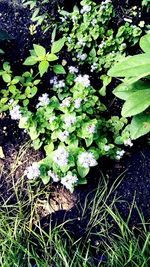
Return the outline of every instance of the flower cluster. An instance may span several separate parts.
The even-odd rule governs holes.
[[[83,75],[84,76],[81,75],[77,76],[75,80],[76,83],[80,83],[81,84],[85,87],[89,87],[90,85],[89,75],[85,75],[87,74]]]
[[[14,106],[12,110],[10,110],[10,113],[9,111],[12,120],[20,120],[21,116],[20,106],[19,105],[15,105],[17,106]]]
[[[56,174],[50,170],[48,172],[48,176],[52,178],[53,182],[58,182],[60,179],[57,174]]]
[[[72,175],[71,173],[66,173],[68,174],[61,179],[61,184],[63,184],[66,188],[72,192],[73,192],[74,186],[78,181],[78,179],[76,175]]]
[[[122,158],[125,153],[125,151],[123,150],[119,151],[117,151],[116,154],[116,159],[119,160]]]
[[[36,106],[36,108],[43,107],[43,106],[47,106],[48,105],[50,101],[49,96],[47,93],[43,93],[45,94],[41,94],[43,95],[38,98],[39,102]]]
[[[82,167],[87,168],[95,166],[98,164],[92,153],[93,152],[83,152],[78,156],[78,160]]]
[[[33,162],[31,166],[27,167],[27,168],[24,173],[30,181],[31,180],[38,178],[40,176],[40,172],[39,165],[37,162]]]
[[[54,156],[53,159],[56,164],[61,167],[66,166],[68,163],[68,158],[69,154],[65,148],[64,147],[60,147],[54,152]]]

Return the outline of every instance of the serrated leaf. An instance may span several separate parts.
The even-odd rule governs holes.
[[[48,61],[54,61],[58,60],[58,58],[55,54],[49,53],[51,54],[47,54],[46,57]]]
[[[63,66],[58,64],[59,65],[54,65],[53,68],[54,73],[57,74],[65,74],[66,72]]]
[[[34,49],[35,52],[38,57],[45,57],[46,53],[46,50],[43,46],[35,44],[33,45]]]
[[[60,52],[60,51],[63,47],[65,42],[65,38],[62,38],[52,43],[51,52],[52,54],[56,54],[56,53]]]
[[[127,117],[132,116],[138,114],[142,112],[150,106],[150,87],[149,89],[141,90],[135,92],[128,98],[123,106],[122,111],[122,115],[123,117]]]
[[[49,67],[49,62],[45,60],[43,61],[41,61],[39,65],[39,70],[41,78],[44,74],[45,73],[46,73]]]
[[[35,56],[30,56],[24,61],[23,65],[30,65],[28,66],[33,65],[34,65],[38,62],[38,58]]]

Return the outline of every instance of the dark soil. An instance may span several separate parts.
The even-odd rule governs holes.
[[[123,159],[119,162],[113,162],[103,159],[100,160],[99,168],[95,168],[91,172],[88,179],[88,185],[81,186],[76,189],[75,193],[78,197],[80,203],[83,204],[87,195],[91,190],[96,188],[98,182],[101,177],[101,168],[105,175],[107,173],[109,177],[109,188],[117,177],[124,172],[124,178],[114,193],[123,202],[116,204],[123,218],[127,218],[131,206],[134,199],[139,208],[144,215],[147,222],[150,218],[150,211],[149,207],[150,203],[149,197],[150,189],[150,147],[144,139],[140,139]],[[13,37],[13,39],[0,44],[0,48],[4,49],[5,53],[5,60],[10,61],[17,75],[22,71],[21,64],[28,55],[33,43],[37,43],[44,44],[44,46],[49,47],[50,43],[50,35],[48,34],[44,35],[39,27],[37,34],[31,36],[29,33],[29,26],[31,23],[30,19],[31,15],[28,9],[25,9],[21,7],[14,7],[6,1],[3,2],[0,2],[0,29],[4,30]],[[0,119],[0,144],[4,149],[4,153],[9,154],[11,145],[15,146],[15,149],[18,148],[27,137],[25,133],[18,129],[16,122],[9,120],[11,119],[7,116]],[[55,221],[62,222],[64,218],[71,218],[75,219],[74,223],[70,225],[76,236],[80,236],[84,234],[90,214],[87,213],[83,221],[78,220],[81,214],[78,206],[76,206],[67,212],[63,211],[59,211],[52,215],[52,220]],[[66,1],[52,1],[49,10],[55,14],[58,2],[62,4],[64,2],[66,8],[70,10],[72,6],[76,1],[71,2]],[[127,1],[114,1],[120,17],[125,11]],[[139,216],[134,208],[131,221],[132,226],[140,222]],[[137,5],[140,1],[128,1],[128,10],[132,6]],[[2,194],[3,192],[9,190],[1,179],[2,186],[0,189]],[[61,55],[61,60],[68,56],[63,52]],[[95,193],[92,193],[88,196],[92,199]],[[43,225],[47,219],[48,218],[43,220]],[[45,81],[45,86],[49,82]],[[114,109],[116,111],[116,105]]]

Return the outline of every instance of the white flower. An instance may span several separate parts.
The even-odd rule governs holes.
[[[116,159],[119,160],[122,158],[125,153],[125,151],[123,150],[119,151],[116,152],[117,156],[116,154]]]
[[[126,18],[124,18],[124,21],[127,22],[132,23],[132,19]]]
[[[66,125],[66,127],[69,127],[76,122],[76,117],[73,115],[69,115],[65,117],[64,120],[64,121]]]
[[[74,67],[75,66],[71,66],[67,69],[69,69],[69,72],[75,74],[73,73],[78,73],[78,68]]]
[[[69,135],[69,132],[68,131],[64,131],[59,133],[59,137],[62,142],[65,142]]]
[[[50,176],[53,180],[54,182],[58,182],[60,180],[57,174],[53,173],[50,169],[48,172],[48,176]]]
[[[76,109],[80,108],[82,100],[83,99],[79,98],[74,101],[74,106]]]
[[[85,53],[83,54],[77,54],[77,58],[83,61],[87,58],[87,54]]]
[[[145,24],[145,21],[140,21],[138,25],[139,27],[143,28]]]
[[[65,87],[65,83],[64,80],[61,80],[59,81],[55,84],[56,89],[57,88],[61,88]]]
[[[72,18],[73,23],[75,23],[77,19],[77,16],[73,15]]]
[[[96,18],[95,20],[94,18],[91,22],[92,26],[96,26],[95,25],[97,22]]]
[[[10,113],[9,111],[12,120],[19,120],[21,117],[20,107],[21,106],[17,105],[16,106],[15,105],[11,111],[10,109]]]
[[[56,85],[58,81],[58,80],[57,76],[55,76],[50,80],[50,84]]]
[[[31,166],[27,167],[26,171],[23,173],[28,176],[26,177],[30,180],[38,178],[40,175],[39,164],[37,162],[33,162]]]
[[[111,0],[105,0],[104,4],[111,3]]]
[[[68,189],[72,192],[73,192],[73,187],[76,182],[77,184],[78,179],[77,176],[69,174],[66,175],[66,176],[61,179],[61,183]]]
[[[80,12],[82,13],[80,14],[87,13],[91,10],[91,6],[87,5],[84,5]]]
[[[91,72],[92,72],[97,69],[98,64],[97,63],[93,63],[93,65],[91,65]]]
[[[42,94],[42,96],[38,98],[39,102],[36,106],[36,108],[43,107],[43,106],[47,106],[48,105],[50,101],[49,97],[47,93],[43,93],[45,94]]]
[[[107,153],[110,149],[110,146],[109,145],[105,145],[104,148],[104,149]]]
[[[56,118],[57,117],[53,115],[53,116],[49,118],[49,123],[52,123]]]
[[[75,82],[77,82],[81,84],[85,87],[91,86],[90,85],[89,75],[84,74],[86,75],[81,76],[83,75],[76,76],[78,77],[75,79]]]
[[[132,147],[133,145],[133,144],[130,138],[124,141],[124,143],[125,146],[129,146]]]
[[[70,44],[72,39],[72,38],[69,36],[67,39]]]
[[[68,158],[69,154],[64,147],[59,147],[54,153],[54,155],[53,159],[55,163],[56,163],[61,167],[66,166],[68,163]]]
[[[76,43],[80,46],[85,46],[85,41],[81,39]]]
[[[13,104],[14,100],[15,99],[10,99],[8,103],[8,105],[9,105]]]
[[[66,97],[68,98],[65,98],[62,102],[61,106],[64,107],[70,107],[71,103],[71,97]]]
[[[87,132],[88,130],[89,134],[93,134],[95,132],[96,128],[96,126],[94,125],[90,125],[87,127]]]
[[[106,42],[102,41],[100,45],[98,46],[101,50],[106,44]]]
[[[91,152],[82,152],[78,157],[79,162],[84,168],[88,168],[94,166],[96,166],[98,164],[95,158],[94,157],[93,153]]]

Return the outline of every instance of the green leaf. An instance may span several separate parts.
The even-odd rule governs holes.
[[[150,53],[150,34],[148,34],[144,35],[142,38],[141,36],[140,42],[140,46],[142,50],[146,53]]]
[[[54,149],[54,145],[53,142],[49,143],[48,145],[44,146],[44,150],[45,150],[47,157],[50,153],[51,155],[51,153]]]
[[[23,65],[30,65],[28,66],[33,65],[34,65],[38,62],[38,58],[35,56],[30,56],[24,61]]]
[[[55,39],[56,35],[57,26],[56,24],[52,32],[51,37],[51,42],[53,43]]]
[[[26,100],[23,100],[23,105],[26,106],[29,104],[29,100],[28,99],[24,99]]]
[[[51,52],[51,53],[55,54],[59,52],[63,47],[65,42],[65,38],[61,38],[63,39],[60,39],[52,43]]]
[[[4,54],[5,53],[1,48],[0,50],[0,54]]]
[[[89,168],[85,168],[80,166],[77,167],[79,175],[83,178],[86,177],[86,176],[89,172],[90,169]]]
[[[30,126],[29,133],[31,140],[36,140],[34,139],[38,138],[39,134],[37,131],[35,126],[32,126],[31,128]]]
[[[54,54],[50,53],[51,54],[47,54],[46,57],[48,61],[55,61],[59,58]]]
[[[129,126],[131,138],[132,139],[134,140],[148,133],[149,131],[150,133],[150,114],[145,114],[144,113],[134,116],[132,120],[130,125]]]
[[[50,180],[50,177],[48,176],[45,176],[41,177],[41,178],[44,185],[48,184]]]
[[[3,69],[8,72],[9,72],[11,68],[9,62],[4,62],[3,65]]]
[[[6,73],[5,72],[2,76],[2,77],[4,81],[4,82],[9,83],[11,82],[11,75]]]
[[[108,71],[108,75],[112,77],[135,77],[139,75],[150,74],[150,53],[145,53],[147,54],[143,54],[132,56],[133,57],[128,57],[120,62],[116,64]]]
[[[54,65],[53,68],[54,73],[57,74],[65,74],[66,72],[63,66],[58,64],[59,65]]]
[[[9,90],[13,95],[17,94],[17,91],[19,90],[17,90],[15,85],[11,85],[9,86]]]
[[[33,44],[34,50],[35,52],[38,57],[45,57],[46,53],[46,50],[43,46],[34,44],[34,46]]]
[[[127,100],[133,93],[139,91],[137,90],[142,90],[149,89],[150,87],[150,83],[141,81],[138,81],[132,84],[128,85],[124,83],[121,84],[115,88],[113,92],[114,94],[114,95],[123,100]]]
[[[149,89],[141,90],[135,92],[128,98],[123,106],[122,111],[122,115],[123,117],[127,117],[135,115],[140,113],[146,109],[150,106],[150,87]]]
[[[43,61],[41,61],[39,65],[39,70],[41,78],[44,74],[45,73],[46,73],[49,67],[49,62],[45,60]]]

